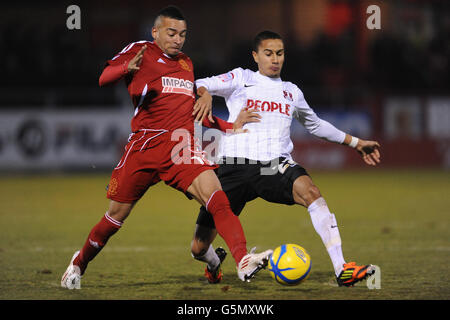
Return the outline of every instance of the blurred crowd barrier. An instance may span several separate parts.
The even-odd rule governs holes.
[[[0,111],[0,172],[43,170],[47,171],[94,170],[111,170],[120,159],[130,131],[131,111],[115,108],[107,109],[103,108],[65,111],[39,110],[20,108],[20,111]],[[378,104],[351,109],[338,107],[314,108],[318,115],[345,132],[361,138],[379,141],[382,147],[382,167],[405,167],[450,168],[450,97],[424,97],[410,96],[400,97],[392,96],[381,100]],[[307,168],[331,169],[358,168],[366,166],[353,149],[323,141],[311,135],[297,122],[293,120],[291,135],[294,145],[293,158]],[[228,113],[222,112],[216,115],[227,120]]]
[[[80,170],[87,171],[95,169],[111,169],[118,161],[123,151],[123,147],[126,143],[130,129],[130,121],[132,114],[120,111],[108,111],[104,109],[85,111],[45,111],[27,110],[22,107],[21,111],[10,112],[0,111],[0,171],[63,171]]]
[[[450,169],[450,97],[432,96],[428,97],[408,96],[400,97],[394,96],[383,99],[369,108],[367,112],[355,111],[349,111],[341,113],[332,112],[318,113],[322,118],[329,121],[344,131],[364,139],[375,140],[381,143],[382,167],[399,168],[417,167]],[[310,136],[298,134],[294,131],[293,139],[295,146],[293,155],[296,160],[307,167],[332,169],[365,167],[365,165],[353,150],[318,140]]]

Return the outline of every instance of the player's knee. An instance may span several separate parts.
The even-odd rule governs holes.
[[[308,189],[308,197],[307,202],[309,202],[309,204],[313,202],[322,196],[321,195],[319,188],[314,185],[311,185]]]
[[[108,215],[115,220],[122,222],[127,218],[131,211],[134,205],[134,203],[120,203],[115,201],[111,201],[108,211]]]
[[[320,191],[315,185],[311,184],[311,185],[294,190],[294,198],[297,202],[298,203],[306,207],[307,207],[316,200],[321,197]]]
[[[219,184],[213,183],[205,187],[201,190],[201,198],[204,202],[204,206],[210,202],[213,198],[216,193],[217,192],[222,190],[221,185]]]
[[[193,239],[191,243],[191,253],[194,258],[197,259],[205,255],[207,251],[209,246],[207,247],[203,245],[202,244],[201,242],[196,239]]]
[[[221,185],[213,170],[208,170],[203,172],[196,178],[188,189],[188,193],[189,191],[203,206],[207,203],[215,192],[222,189]]]

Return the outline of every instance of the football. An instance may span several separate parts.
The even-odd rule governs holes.
[[[311,268],[311,260],[309,255],[304,248],[295,244],[283,244],[275,249],[269,261],[269,270],[273,279],[279,283],[285,285],[297,285],[308,278]]]

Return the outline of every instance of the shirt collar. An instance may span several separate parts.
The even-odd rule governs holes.
[[[258,69],[258,71],[256,73],[258,79],[265,83],[270,84],[277,84],[282,82],[282,81],[280,77],[276,78],[272,78],[261,74]]]
[[[161,55],[169,59],[177,61],[179,57],[181,52],[179,53],[174,57],[172,57],[163,52],[163,50],[156,44],[157,43],[153,41],[151,42],[155,44],[155,46],[159,52],[160,54]]]

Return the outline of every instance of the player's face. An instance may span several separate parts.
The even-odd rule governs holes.
[[[186,26],[186,22],[183,20],[179,20],[170,18],[162,17],[160,21],[157,25],[152,28],[152,35],[156,43],[164,53],[170,56],[176,56],[181,50],[185,41],[187,29]]]
[[[259,72],[263,75],[273,78],[277,78],[281,76],[280,75],[284,61],[284,45],[281,39],[266,39],[261,42],[256,53],[254,50],[252,53],[255,61],[258,65]]]

